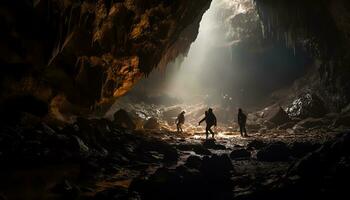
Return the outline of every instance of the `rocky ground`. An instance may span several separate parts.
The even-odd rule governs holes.
[[[54,121],[46,121],[32,115],[23,113],[20,123],[1,125],[0,140],[0,199],[142,199],[256,199],[267,198],[274,199],[339,198],[346,193],[349,184],[350,110],[348,106],[339,113],[326,113],[319,104],[315,105],[310,99],[301,103],[295,102],[285,109],[275,104],[257,112],[249,113],[247,125],[248,137],[241,137],[231,111],[214,105],[214,113],[218,116],[219,124],[213,129],[216,133],[215,139],[205,140],[203,127],[196,125],[206,109],[204,104],[161,107],[153,105],[139,104],[128,104],[115,112],[112,119],[98,119],[76,118],[75,123],[58,123]],[[181,110],[186,110],[185,133],[175,133],[174,119]]]
[[[309,119],[298,122],[291,128],[286,125],[267,128],[250,125],[249,137],[242,138],[236,130],[217,131],[216,139],[205,141],[203,132],[177,133],[160,127],[161,123],[150,120],[146,122],[148,129],[139,129],[133,130],[122,128],[117,122],[104,119],[90,119],[78,118],[75,123],[63,125],[49,125],[42,122],[32,125],[3,126],[0,136],[0,149],[1,171],[0,191],[2,199],[202,199],[251,199],[272,198],[296,199],[341,197],[348,187],[350,161],[349,156],[350,136],[345,125],[335,127],[334,123],[338,122],[341,117],[336,118],[331,127],[318,122],[328,118],[319,119]]]

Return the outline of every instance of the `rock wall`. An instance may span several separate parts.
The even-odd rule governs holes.
[[[347,77],[350,75],[349,58],[349,52],[347,48],[350,43],[349,33],[350,11],[350,5],[349,1],[343,0],[324,0],[320,1],[314,0],[299,0],[293,1],[283,0],[278,2],[271,0],[255,0],[259,15],[262,20],[264,35],[267,38],[283,41],[288,46],[292,48],[304,47],[314,59],[317,66],[319,79],[313,79],[320,81],[309,83],[309,88],[320,95],[332,111],[338,111],[343,107],[347,105],[350,99],[350,84]]]
[[[2,28],[0,40],[0,50],[1,90],[0,101],[2,110],[13,109],[22,110],[14,100],[27,96],[31,99],[44,107],[49,105],[52,99],[61,99],[54,103],[56,111],[67,105],[84,108],[87,113],[90,106],[106,102],[113,98],[124,94],[143,76],[149,74],[155,67],[162,67],[180,54],[186,54],[190,45],[196,38],[201,17],[210,5],[210,0],[198,0],[194,1],[182,0],[83,0],[79,1],[69,0],[3,0],[0,9],[0,24]],[[20,102],[26,107],[33,105]],[[80,108],[78,112],[83,112]]]

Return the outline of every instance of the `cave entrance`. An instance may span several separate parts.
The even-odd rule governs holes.
[[[211,107],[215,109],[219,122],[227,129],[232,130],[232,126],[237,109],[241,107],[250,112],[260,109],[277,99],[270,98],[276,91],[280,91],[291,86],[293,82],[305,73],[307,66],[312,64],[304,51],[296,48],[288,48],[283,42],[265,38],[261,22],[253,0],[213,0],[210,7],[203,16],[200,24],[199,33],[196,40],[192,44],[186,56],[180,56],[163,70],[155,71],[148,77],[140,81],[125,97],[118,99],[108,114],[110,115],[121,108],[134,112],[140,117],[146,119],[153,117],[164,119],[166,126],[170,129],[175,129],[174,121],[178,113],[182,110],[186,110],[187,131],[191,132],[202,131],[197,125],[205,110]]]

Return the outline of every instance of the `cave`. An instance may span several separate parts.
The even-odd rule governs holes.
[[[0,200],[59,200],[148,200],[167,199],[171,200],[288,199],[349,199],[350,161],[350,52],[347,48],[350,44],[350,2],[344,0],[164,0],[4,0],[0,3],[0,88]]]

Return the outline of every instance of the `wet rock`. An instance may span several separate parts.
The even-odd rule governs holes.
[[[144,129],[148,129],[152,130],[159,129],[160,127],[160,125],[157,119],[152,117],[153,118],[148,119],[145,123],[143,127]]]
[[[223,145],[219,144],[216,143],[214,139],[209,139],[211,140],[206,140],[203,144],[204,147],[209,149],[220,150],[224,150],[227,148]]]
[[[287,161],[289,158],[290,154],[290,150],[286,144],[282,142],[276,142],[271,144],[270,144],[262,149],[257,153],[257,159],[260,161],[266,161],[270,162],[279,161]]]
[[[119,109],[114,115],[114,123],[119,126],[125,128],[133,130],[137,127],[136,126],[133,120],[130,116],[128,112],[122,109]]]
[[[277,105],[273,105],[273,106],[266,108],[265,108],[263,112],[264,112],[263,118],[267,121],[272,123],[276,125],[280,125],[286,123],[290,121],[290,119],[288,115],[281,107]]]
[[[247,151],[249,150],[244,149],[237,149],[239,150],[235,150],[230,153],[230,158],[234,160],[238,160],[249,159],[251,155],[251,152]]]
[[[202,161],[200,157],[196,156],[192,156],[192,155],[188,157],[186,161],[185,166],[189,168],[200,169],[201,165],[202,165]]]
[[[254,140],[248,143],[247,146],[248,149],[260,149],[266,146],[267,144],[264,142],[263,141],[254,139]]]
[[[289,116],[304,119],[310,117],[316,118],[324,116],[327,112],[328,109],[326,107],[323,101],[315,94],[307,92],[305,92],[297,97],[286,109]]]

